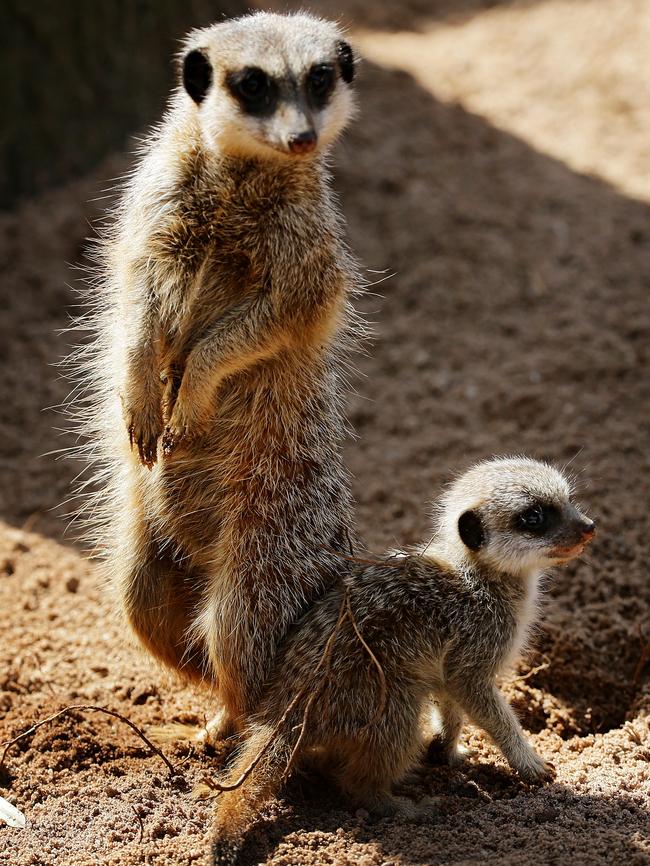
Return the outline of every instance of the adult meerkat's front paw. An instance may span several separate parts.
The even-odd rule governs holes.
[[[185,396],[192,391],[184,391],[183,386],[179,391],[169,419],[164,430],[162,442],[164,456],[169,456],[182,444],[186,444],[199,438],[204,434],[209,425],[213,410],[212,405],[203,400],[199,402],[194,398]]]
[[[193,415],[189,415],[184,412],[180,401],[177,401],[171,416],[164,430],[162,438],[163,454],[168,457],[173,454],[181,444],[186,444],[199,437],[203,431],[197,417]]]
[[[180,444],[189,439],[188,430],[185,426],[180,426],[170,421],[166,426],[162,438],[162,445],[164,456],[170,457]]]
[[[159,407],[140,407],[130,410],[126,409],[127,427],[131,449],[136,449],[141,463],[150,470],[157,461],[157,442],[162,433],[162,416]]]

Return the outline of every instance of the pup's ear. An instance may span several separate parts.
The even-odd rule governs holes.
[[[486,537],[482,521],[479,515],[474,511],[470,510],[465,512],[459,517],[458,524],[458,529],[460,537],[464,544],[472,551],[478,551],[485,543]]]
[[[337,57],[342,79],[348,84],[353,81],[355,73],[354,64],[355,60],[351,46],[346,42],[341,40],[337,44]]]
[[[212,68],[205,49],[196,49],[191,51],[184,57],[183,62],[182,74],[184,87],[189,95],[195,103],[200,104],[205,97],[212,83],[213,77]]]

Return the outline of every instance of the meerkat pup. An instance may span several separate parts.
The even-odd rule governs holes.
[[[349,479],[341,458],[344,353],[360,328],[348,300],[360,281],[342,236],[342,218],[333,200],[324,159],[353,112],[354,53],[335,24],[310,16],[257,13],[190,33],[182,53],[180,80],[163,121],[149,139],[98,248],[99,276],[95,288],[94,342],[80,355],[84,393],[91,411],[80,410],[101,489],[89,511],[127,619],[146,648],[167,666],[215,686],[225,708],[224,730],[254,709],[278,641],[341,569],[337,551],[347,550],[352,521]]]
[[[526,639],[535,616],[540,577],[552,566],[577,556],[594,534],[594,524],[572,503],[570,486],[562,474],[550,466],[527,458],[482,461],[458,479],[442,497],[434,540],[419,551],[372,564],[358,564],[305,615],[283,643],[260,710],[223,788],[245,781],[217,797],[215,859],[217,863],[234,862],[242,836],[262,805],[275,793],[293,764],[305,756],[317,757],[352,802],[381,815],[415,816],[418,805],[392,796],[391,785],[411,769],[422,752],[424,719],[434,698],[441,710],[443,751],[450,763],[459,760],[457,743],[465,715],[488,733],[523,780],[537,783],[552,778],[554,769],[530,747],[514,714],[495,684],[496,675],[513,661]]]

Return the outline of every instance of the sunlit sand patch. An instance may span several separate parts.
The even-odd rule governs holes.
[[[601,177],[626,194],[650,201],[650,0],[549,0],[537,3],[504,4],[464,20],[433,22],[420,32],[359,31],[353,35],[364,56],[374,63],[404,69],[439,100],[460,103],[465,109],[485,117],[496,126],[519,137],[538,150],[564,161],[572,169]]]

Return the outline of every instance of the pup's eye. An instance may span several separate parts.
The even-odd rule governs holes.
[[[239,100],[245,110],[253,114],[272,112],[274,108],[277,94],[277,87],[272,79],[261,69],[252,67],[237,73],[231,74],[227,77],[227,82],[233,95]]]
[[[519,528],[525,531],[536,533],[543,533],[548,529],[557,511],[551,506],[536,504],[521,512],[517,517],[517,523]]]
[[[332,66],[328,64],[322,64],[312,67],[307,77],[307,87],[311,96],[316,100],[321,101],[328,95],[332,88],[334,83],[334,71]]]

